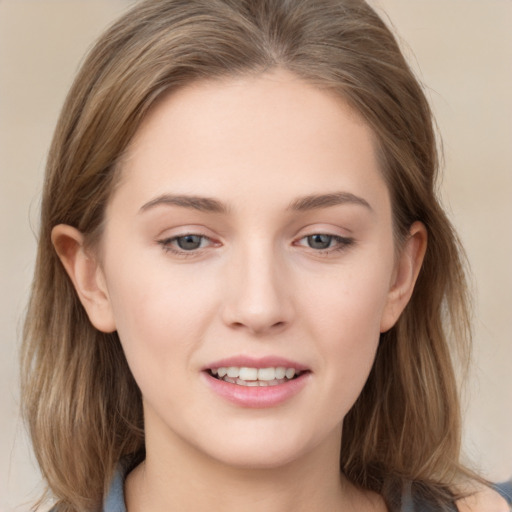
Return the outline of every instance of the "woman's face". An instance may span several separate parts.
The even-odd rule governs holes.
[[[131,369],[142,392],[148,445],[160,450],[181,445],[230,465],[249,467],[275,467],[322,448],[339,450],[342,421],[363,387],[373,363],[381,332],[391,327],[403,306],[398,298],[403,274],[394,246],[390,199],[377,162],[371,131],[343,101],[281,70],[263,76],[197,83],[162,99],[147,117],[134,138],[123,164],[120,182],[107,209],[99,275],[112,325],[117,330]]]

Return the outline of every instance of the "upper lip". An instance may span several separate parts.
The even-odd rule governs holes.
[[[202,369],[204,371],[214,369],[232,367],[265,368],[277,367],[292,368],[298,371],[305,371],[310,369],[308,367],[300,363],[282,357],[270,355],[262,357],[255,357],[240,355],[221,359],[204,366]]]

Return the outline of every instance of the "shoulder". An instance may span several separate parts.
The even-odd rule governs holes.
[[[482,488],[473,494],[457,502],[457,507],[459,512],[509,512],[512,510],[506,500],[496,491],[490,488]]]

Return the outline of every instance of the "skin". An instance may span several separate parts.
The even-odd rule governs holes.
[[[99,248],[86,251],[82,234],[70,226],[59,225],[53,229],[53,242],[95,327],[103,331],[118,331],[129,365],[144,397],[147,460],[127,477],[125,492],[129,512],[166,510],[263,511],[386,510],[380,498],[356,489],[339,474],[338,458],[343,418],[358,397],[373,364],[380,334],[393,326],[411,296],[428,240],[424,226],[415,222],[403,247],[395,247],[389,194],[380,171],[371,130],[341,99],[316,88],[281,70],[260,76],[194,84],[161,99],[139,128],[122,165],[121,180],[107,208],[105,228]],[[249,409],[230,403],[206,386],[202,369],[213,361],[236,355],[278,356],[297,361],[310,370],[301,392],[278,406]],[[215,199],[224,211],[207,211],[168,200],[167,194]],[[335,203],[306,208],[303,197],[342,193]],[[177,237],[189,234],[200,235],[201,247],[188,251],[179,248]],[[321,234],[332,236],[329,249],[319,250],[308,237]]]

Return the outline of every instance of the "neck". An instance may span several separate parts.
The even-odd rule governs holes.
[[[146,460],[131,472],[127,479],[125,491],[128,512],[149,512],[165,510],[189,510],[215,512],[232,512],[242,510],[246,512],[281,512],[291,510],[295,512],[317,512],[328,510],[350,511],[355,510],[375,510],[371,507],[356,508],[354,504],[362,495],[340,475],[337,455],[339,451],[327,445],[310,454],[276,468],[248,468],[232,467],[208,458],[191,450],[174,450],[164,456],[162,451],[154,452],[149,444],[146,449]]]
[[[125,496],[128,512],[147,512],[189,510],[215,512],[281,512],[285,511],[304,512],[323,512],[327,510],[337,510],[345,512],[371,512],[385,510],[380,499],[376,496],[357,489],[343,477],[339,469],[339,457],[341,441],[341,426],[312,450],[285,463],[262,468],[234,466],[212,458],[180,438],[159,429],[146,428],[146,460],[130,473],[125,483]]]
[[[318,512],[328,510],[353,510],[340,504],[350,501],[343,491],[349,488],[340,477],[336,482],[322,482],[314,488],[311,480],[303,477],[293,478],[298,472],[288,468],[277,470],[218,471],[214,476],[196,475],[192,478],[188,471],[179,472],[175,466],[164,475],[157,469],[159,465],[152,465],[148,459],[130,474],[126,488],[126,498],[128,512],[168,510],[188,510],[218,512],[232,512],[242,510],[246,512],[281,512],[289,510],[300,512]]]

